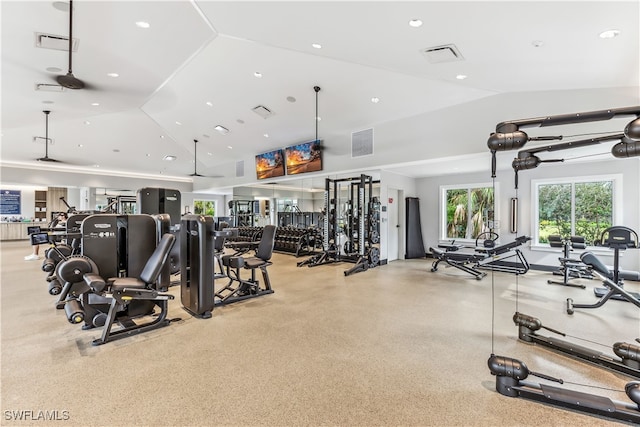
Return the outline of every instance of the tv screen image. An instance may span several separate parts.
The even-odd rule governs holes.
[[[285,175],[284,158],[284,154],[282,149],[278,149],[273,151],[257,155],[256,156],[256,168],[257,180],[283,176]]]
[[[285,149],[286,157],[286,169],[287,175],[299,174],[301,173],[321,171],[322,169],[321,146],[321,140],[316,140],[291,146]]]

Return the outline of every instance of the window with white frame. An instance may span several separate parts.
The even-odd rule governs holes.
[[[534,241],[534,245],[548,245],[548,235],[559,235],[565,238],[572,236],[583,236],[588,246],[594,246],[605,229],[613,225],[620,224],[622,214],[622,175],[608,175],[590,177],[544,180],[532,180],[532,189],[533,207],[532,218]]]
[[[216,216],[216,201],[206,200],[194,200],[194,214],[205,215]]]
[[[489,231],[491,227],[490,221],[497,217],[494,213],[494,186],[490,183],[450,186],[441,186],[441,230],[440,235],[442,240],[461,239],[476,239],[481,233]]]

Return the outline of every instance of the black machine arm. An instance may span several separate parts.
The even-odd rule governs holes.
[[[491,134],[487,142],[488,147],[492,154],[492,178],[496,173],[496,152],[520,149],[530,140],[541,140],[562,139],[562,137],[544,137],[532,138],[519,129],[523,127],[546,127],[570,124],[608,120],[618,116],[633,116],[637,117],[625,126],[624,135],[629,139],[616,145],[612,151],[615,157],[631,157],[640,155],[640,106],[595,111],[516,120],[499,123],[496,127],[496,132]]]
[[[515,174],[515,188],[518,188],[518,171],[532,169],[538,167],[540,163],[563,162],[565,159],[560,159],[542,160],[535,155],[540,152],[551,152],[571,149],[600,144],[604,142],[621,141],[612,148],[612,154],[616,157],[631,157],[626,155],[619,156],[617,153],[627,154],[635,149],[629,150],[625,147],[633,142],[627,139],[622,133],[612,135],[608,135],[600,137],[543,146],[525,150],[519,151],[516,157],[511,164]],[[619,144],[624,146],[618,149]],[[640,149],[640,143],[637,148]],[[634,155],[640,155],[640,151],[639,153]]]
[[[529,375],[537,376],[544,379],[562,384],[563,380],[530,371],[524,363],[516,359],[503,356],[491,355],[488,361],[488,366],[492,375],[496,375],[496,389],[500,394],[510,397],[519,397],[543,403],[570,409],[608,418],[636,424],[640,422],[640,381],[634,381],[627,383],[624,391],[632,403],[616,401],[609,398],[548,385],[524,381]]]

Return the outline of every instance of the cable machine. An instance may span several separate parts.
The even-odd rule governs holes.
[[[325,181],[323,231],[323,252],[297,264],[299,267],[306,265],[310,267],[343,261],[354,263],[353,267],[344,271],[345,276],[376,267],[380,261],[380,251],[378,245],[380,241],[379,219],[380,204],[378,198],[373,196],[373,177],[364,174],[360,176],[333,180],[327,177]]]
[[[520,151],[512,164],[515,174],[515,188],[518,188],[518,171],[536,168],[540,163],[564,160],[541,160],[535,154],[544,151],[557,151],[618,140],[611,150],[612,155],[617,158],[640,156],[640,106],[518,120],[499,123],[489,138],[487,144],[492,154],[491,177],[496,178],[496,152],[522,148],[529,141],[561,140],[563,136],[530,137],[519,128],[535,126],[544,127],[607,120],[617,116],[636,116],[624,127],[624,132],[587,140],[552,145]],[[606,397],[553,386],[547,384],[525,381],[529,375],[536,376],[545,380],[562,384],[563,380],[529,370],[523,362],[513,358],[496,355],[493,350],[493,332],[492,328],[492,351],[487,363],[491,374],[496,376],[496,389],[500,394],[510,397],[518,397],[627,422],[640,424],[640,381],[632,381],[626,384],[624,391],[632,403],[615,401]],[[614,344],[614,351],[621,360],[616,360],[600,353],[560,340],[551,339],[535,333],[542,328],[564,336],[563,333],[543,326],[537,318],[520,313],[516,312],[513,319],[519,327],[519,338],[524,341],[537,343],[572,356],[638,378],[638,346],[620,342]],[[623,294],[631,303],[635,300],[613,282],[604,276],[609,271],[601,265],[603,278],[610,289],[598,304],[578,305],[567,299],[567,313],[571,314],[574,308],[597,308],[614,294]]]

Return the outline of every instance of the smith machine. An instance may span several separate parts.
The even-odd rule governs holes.
[[[521,128],[537,126],[542,127],[608,120],[617,117],[634,117],[626,126],[623,132],[595,138],[551,145],[520,151],[512,164],[515,174],[515,187],[518,188],[518,171],[536,168],[540,163],[564,161],[560,159],[542,160],[535,155],[545,151],[550,152],[582,147],[612,141],[618,141],[611,149],[612,155],[617,158],[640,156],[640,106],[518,120],[499,123],[487,143],[492,155],[492,178],[496,177],[496,152],[519,149],[529,141],[562,140],[562,136],[529,137]],[[631,381],[626,384],[624,391],[631,402],[615,401],[606,397],[525,380],[530,375],[561,384],[563,380],[529,370],[523,362],[513,358],[495,355],[493,351],[487,363],[491,374],[496,376],[496,389],[500,394],[511,397],[519,397],[587,413],[632,423],[640,423],[640,381]],[[640,371],[640,350],[637,346],[621,342],[616,342],[612,348],[620,360],[568,342],[539,335],[536,331],[543,329],[562,335],[559,331],[543,326],[539,319],[516,312],[512,320],[519,326],[519,338],[524,341],[543,345],[578,359],[602,366],[638,379]],[[597,308],[615,294],[622,295],[632,302],[640,304],[637,299],[617,286],[617,255],[615,280],[607,278],[610,272],[602,263],[589,263],[607,286],[608,292],[599,303],[591,305],[577,305],[567,300],[567,313],[572,314],[574,308]],[[624,227],[613,227],[606,231],[623,229],[628,230]],[[590,261],[583,256],[582,262]]]
[[[380,200],[372,195],[374,182],[372,177],[363,174],[357,177],[338,179],[326,179],[324,196],[325,212],[323,223],[323,251],[297,264],[298,267],[305,266],[312,267],[320,265],[344,261],[354,263],[353,267],[344,271],[345,276],[379,266],[380,258],[380,251],[378,245],[380,241]]]

